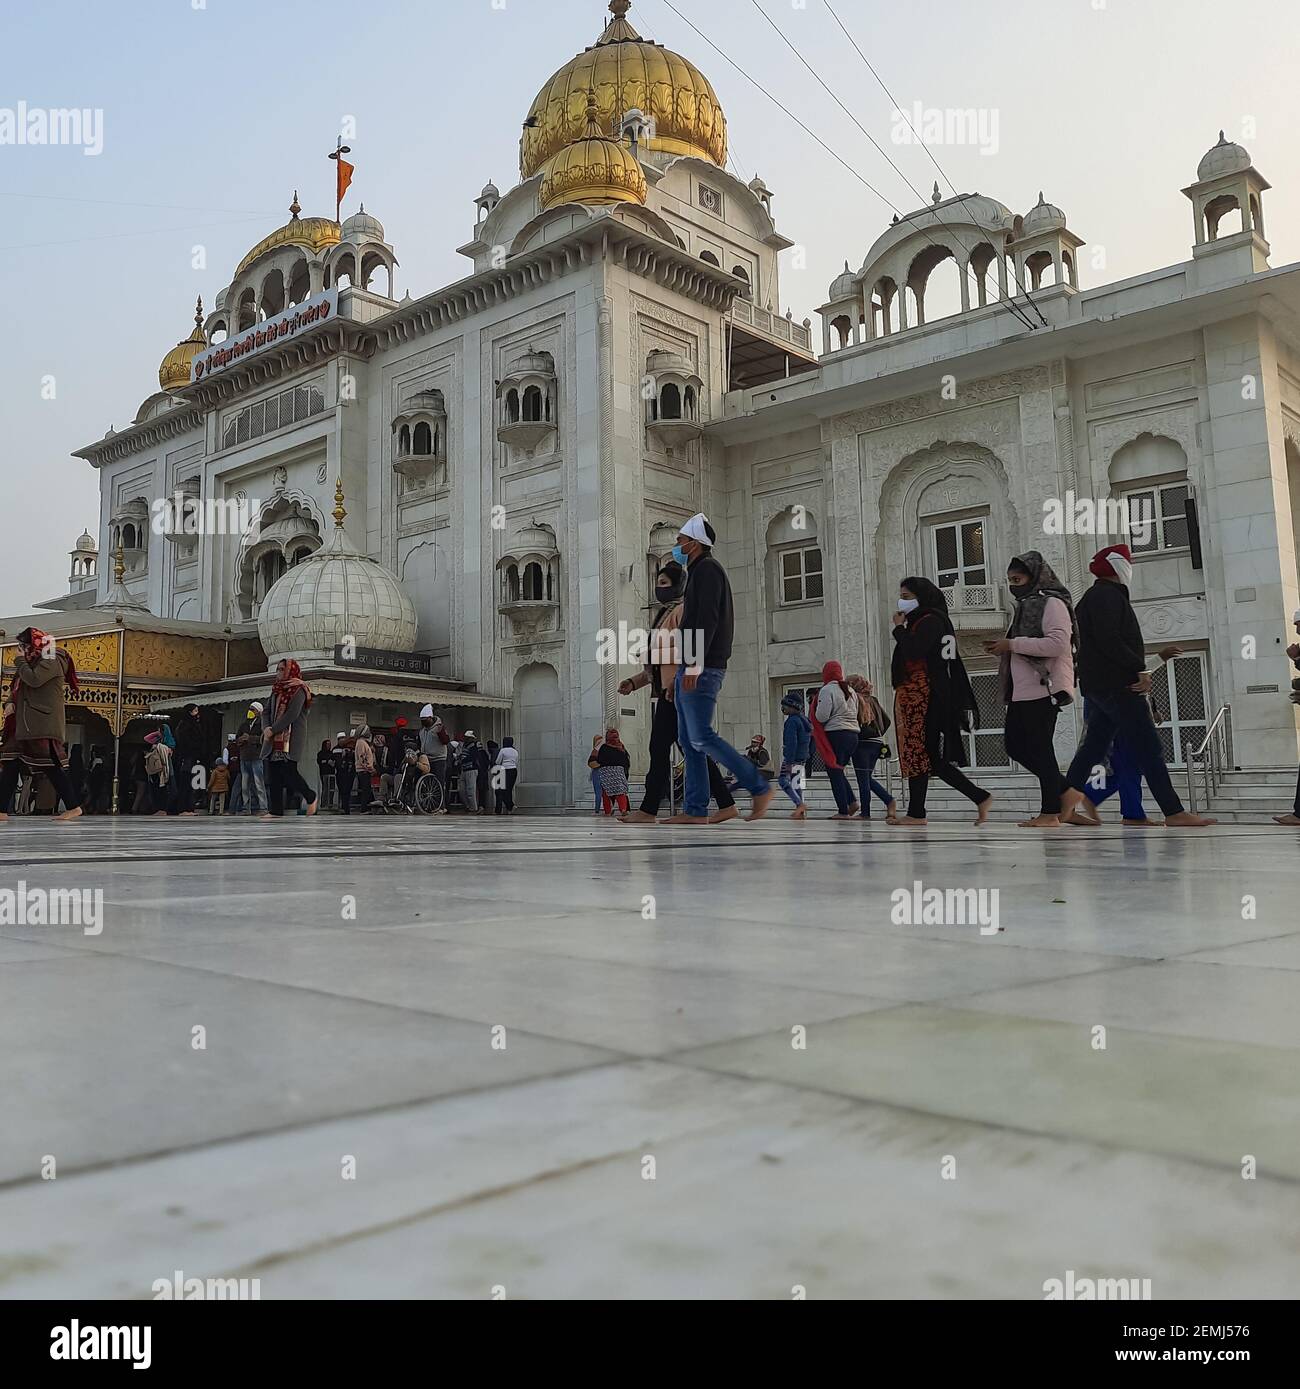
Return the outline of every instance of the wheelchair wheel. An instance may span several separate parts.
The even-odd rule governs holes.
[[[419,779],[415,792],[415,809],[422,814],[431,814],[441,810],[443,803],[443,791],[441,781],[436,775],[426,774]]]

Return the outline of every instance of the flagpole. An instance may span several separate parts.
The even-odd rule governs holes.
[[[330,152],[328,157],[336,162],[336,223],[341,223],[341,204],[343,193],[343,184],[341,176],[343,162],[342,155],[351,152],[350,147],[344,145],[340,134],[338,138],[335,151]]]

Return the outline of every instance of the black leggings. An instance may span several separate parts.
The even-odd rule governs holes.
[[[660,697],[654,703],[649,752],[650,763],[645,780],[643,800],[640,809],[644,814],[657,815],[664,800],[669,794],[671,771],[671,751],[677,739],[678,722],[675,705],[669,700]],[[711,798],[716,801],[720,810],[735,806],[734,798],[726,787],[720,771],[711,758],[707,762]]]
[[[976,786],[953,763],[936,763],[932,774],[979,806],[989,798],[990,793]],[[926,819],[926,797],[930,775],[908,777],[909,804],[907,813],[910,818]]]
[[[279,760],[272,758],[266,762],[269,808],[271,816],[283,816],[286,789],[295,792],[310,806],[317,798],[316,793],[300,775],[296,762],[291,760]]]
[[[1050,697],[1031,700],[1013,702],[1008,706],[1004,734],[1005,747],[1009,758],[1020,765],[1038,779],[1040,787],[1040,814],[1046,816],[1059,814],[1061,795],[1067,784],[1058,764],[1053,741],[1059,708]]]
[[[8,814],[11,810],[14,792],[19,778],[20,766],[24,768],[30,777],[34,773],[20,758],[0,762],[0,813]],[[48,778],[58,798],[68,810],[74,809],[78,804],[65,770],[57,762],[47,768],[37,768],[37,773]]]

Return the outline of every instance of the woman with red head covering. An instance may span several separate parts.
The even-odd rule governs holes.
[[[854,798],[844,769],[850,765],[860,738],[860,726],[857,696],[845,680],[841,663],[833,660],[825,663],[822,672],[823,683],[812,709],[813,739],[825,765],[837,806],[836,820],[848,820],[857,815],[860,806]]]
[[[298,760],[306,751],[306,713],[312,701],[312,693],[302,678],[298,661],[283,658],[278,664],[268,707],[269,718],[263,733],[263,741],[270,745],[267,769],[269,812],[263,819],[283,817],[286,790],[294,792],[304,800],[307,815],[314,815],[318,808],[318,796],[298,772]]]
[[[1077,669],[1079,685],[1090,706],[1083,736],[1066,778],[1068,785],[1061,798],[1061,819],[1071,819],[1084,799],[1084,789],[1105,761],[1117,732],[1122,735],[1170,827],[1207,827],[1215,821],[1186,812],[1172,785],[1148,701],[1152,678],[1146,669],[1145,641],[1126,586],[1133,576],[1132,554],[1125,543],[1101,549],[1088,565],[1096,581],[1078,602],[1076,613],[1079,643]]]
[[[20,771],[29,777],[39,773],[47,777],[66,810],[54,818],[67,822],[83,814],[65,772],[65,689],[76,693],[79,687],[76,670],[70,654],[56,646],[54,640],[38,629],[29,627],[19,634],[13,673],[3,711],[3,740],[0,744],[0,821],[7,821]]]
[[[589,765],[598,775],[602,796],[603,813],[607,816],[612,815],[615,804],[623,814],[628,813],[628,773],[630,769],[630,757],[616,728],[608,728],[600,747],[593,752]]]
[[[895,690],[895,718],[901,774],[908,780],[909,798],[908,814],[893,822],[905,826],[926,825],[926,797],[930,775],[937,776],[977,805],[977,826],[987,821],[992,795],[974,784],[959,770],[966,760],[963,734],[969,731],[977,714],[975,696],[961,657],[943,591],[925,577],[913,576],[902,580],[893,630],[895,644],[890,673]]]

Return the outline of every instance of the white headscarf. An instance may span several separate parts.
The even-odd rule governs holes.
[[[710,537],[706,528],[708,524],[707,519],[703,513],[696,513],[681,528],[679,533],[688,537],[705,546],[712,546],[714,542]]]

